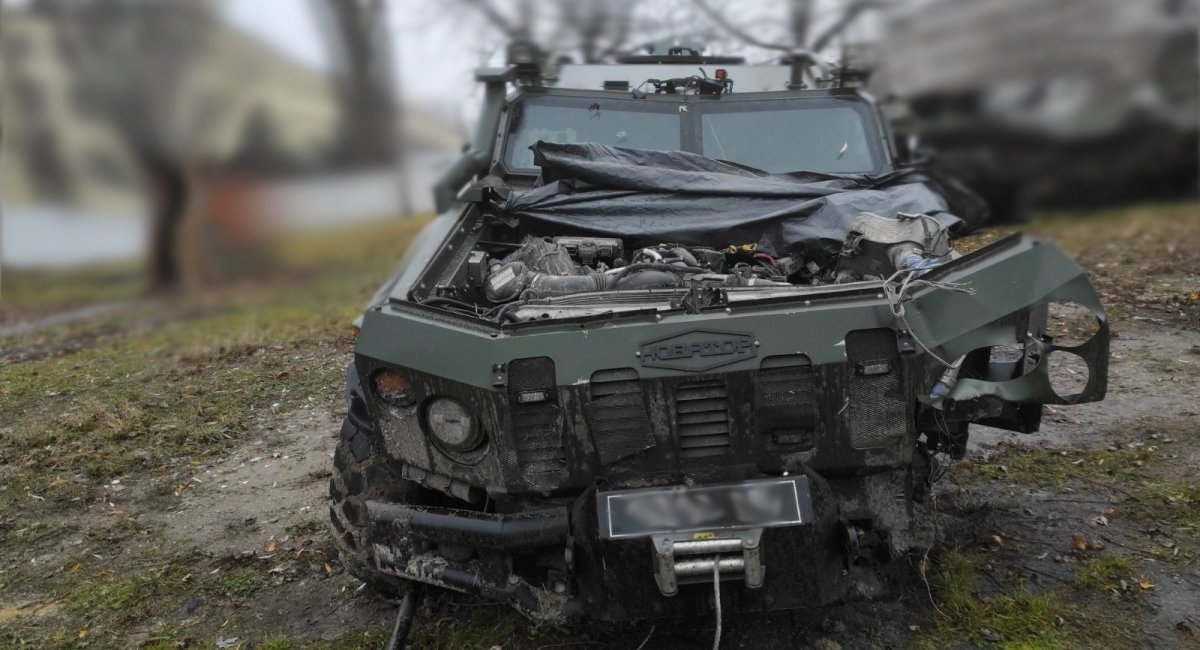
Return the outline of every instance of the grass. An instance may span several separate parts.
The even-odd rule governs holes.
[[[1099,590],[1107,590],[1119,587],[1120,581],[1124,580],[1130,583],[1136,582],[1136,573],[1139,568],[1139,563],[1129,556],[1117,554],[1107,554],[1101,556],[1089,558],[1083,561],[1075,572],[1074,581],[1075,585],[1085,588]]]
[[[39,342],[57,350],[0,366],[0,466],[5,468],[0,507],[35,507],[103,496],[103,484],[127,475],[168,469],[218,453],[266,421],[315,405],[332,408],[340,402],[342,377],[352,343],[349,326],[408,240],[425,220],[407,220],[361,227],[344,233],[308,236],[284,243],[278,258],[293,262],[280,277],[207,293],[191,301],[155,300],[122,314],[133,321],[117,325],[110,320],[96,324],[108,332],[96,340],[74,327],[67,330],[89,341],[77,350],[52,334]],[[9,339],[3,347],[20,346],[24,341]]]
[[[1137,647],[1145,640],[1135,635],[1136,626],[1130,622],[1141,614],[1128,603],[1114,603],[1111,597],[1123,579],[1130,585],[1137,585],[1137,562],[1125,555],[1109,554],[1086,559],[1080,564],[1072,583],[1037,590],[1019,579],[1002,584],[981,579],[992,560],[953,549],[941,554],[930,572],[930,588],[935,604],[934,629],[918,638],[917,647],[936,648],[955,646],[964,641],[974,646],[1013,649],[1117,647]]]
[[[1111,436],[1132,441],[1125,444],[1115,444],[1103,449],[1038,448],[1019,445],[1000,445],[996,452],[981,460],[969,460],[959,464],[961,480],[994,480],[1029,486],[1061,487],[1069,483],[1087,482],[1121,486],[1152,479],[1162,473],[1156,470],[1173,468],[1177,448],[1171,445],[1200,443],[1200,426],[1185,420],[1153,418],[1119,422],[1110,427]]]
[[[1200,205],[1192,203],[1150,205],[1082,213],[1051,213],[1020,229],[1051,239],[1076,258],[1092,278],[1110,315],[1117,318],[1145,318],[1194,327],[1200,320]],[[955,245],[961,251],[970,251],[1017,230],[1014,226],[1003,226],[958,240]]]
[[[129,625],[176,610],[183,593],[195,587],[189,558],[176,557],[153,562],[136,572],[118,571],[108,567],[91,570],[64,570],[60,575],[57,596],[68,611],[108,628]]]
[[[1167,561],[1187,562],[1200,551],[1200,488],[1187,473],[1186,463],[1181,463],[1177,452],[1190,445],[1200,444],[1200,428],[1189,422],[1155,420],[1117,425],[1115,429],[1140,438],[1153,431],[1175,441],[1169,444],[1128,444],[1106,449],[1075,450],[1002,446],[997,453],[981,461],[967,461],[959,464],[959,481],[993,480],[1016,485],[1055,488],[1068,487],[1087,490],[1108,489],[1121,497],[1114,507],[1116,515],[1137,523],[1144,528],[1160,530],[1165,539],[1148,545],[1147,551]]]
[[[141,262],[132,260],[90,265],[66,270],[15,270],[5,269],[0,280],[0,299],[9,307],[33,307],[42,312],[48,307],[66,307],[95,302],[105,302],[133,298],[144,292],[147,286]]]
[[[267,585],[267,580],[261,573],[249,568],[238,568],[218,577],[217,582],[225,595],[235,600],[245,600],[261,588]]]
[[[284,241],[271,257],[283,265],[270,275],[186,297],[140,297],[143,288],[122,269],[5,275],[5,305],[27,314],[128,297],[120,307],[79,322],[57,324],[0,340],[0,513],[0,550],[51,548],[72,533],[84,532],[86,548],[57,568],[28,564],[3,567],[0,583],[8,593],[57,604],[55,614],[17,616],[0,625],[0,647],[126,647],[131,630],[147,636],[145,647],[176,647],[196,641],[177,621],[182,605],[197,594],[206,600],[200,618],[220,616],[222,608],[248,607],[273,580],[264,566],[223,567],[201,557],[161,554],[161,532],[129,516],[97,528],[45,523],[47,514],[104,498],[116,479],[129,490],[147,481],[151,500],[176,494],[174,474],[219,455],[244,437],[312,407],[332,411],[341,407],[343,374],[352,344],[350,325],[424,219],[372,224],[337,233],[322,233]],[[318,648],[379,647],[383,632],[360,629],[328,642],[273,640],[277,647]],[[325,575],[325,554],[306,556],[308,565],[291,564],[300,575]],[[325,527],[309,520],[290,532],[297,536],[318,535]]]
[[[1056,590],[1031,591],[1023,584],[1008,585],[1001,593],[984,598],[975,587],[981,565],[978,558],[959,551],[949,551],[940,556],[930,582],[936,605],[936,628],[930,637],[922,639],[922,644],[929,648],[946,647],[956,640],[966,640],[975,645],[996,645],[1002,648],[1062,648],[1074,645],[1071,634],[1058,622],[1064,609],[1061,592]]]
[[[273,635],[253,646],[254,650],[372,650],[384,647],[387,641],[390,630],[379,629],[375,630],[353,630],[345,632],[333,639],[325,640],[299,639],[282,635]]]

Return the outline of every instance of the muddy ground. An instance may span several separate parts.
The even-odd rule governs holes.
[[[339,417],[338,384],[351,341],[342,327],[385,267],[383,254],[370,268],[337,266],[321,276],[341,279],[295,304],[274,285],[242,292],[262,299],[182,305],[135,297],[89,308],[87,301],[21,307],[0,317],[0,508],[0,647],[382,647],[394,608],[374,598],[340,568],[326,533],[326,488]],[[907,647],[1200,647],[1200,382],[1200,207],[1156,207],[1049,220],[1033,225],[1076,254],[1095,279],[1110,309],[1114,335],[1108,397],[1103,403],[1048,409],[1038,435],[974,429],[968,458],[951,462],[935,493],[944,544],[929,555],[913,556],[892,599],[805,611],[726,617],[722,647],[902,648]],[[686,648],[711,645],[716,622],[711,611],[692,619],[561,631],[536,628],[501,606],[436,593],[421,605],[412,645],[424,648],[559,647]],[[972,247],[1003,233],[990,231],[960,245]]]

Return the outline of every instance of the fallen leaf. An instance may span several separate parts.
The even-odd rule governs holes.
[[[1076,533],[1073,537],[1073,544],[1074,548],[1078,551],[1086,551],[1088,544],[1086,538],[1082,535]]]
[[[76,563],[71,566],[63,570],[65,574],[66,573],[70,575],[74,574],[79,571],[81,567],[81,563]]]
[[[323,567],[326,573],[330,575],[334,572],[330,564],[326,563],[324,563]]]
[[[274,553],[278,547],[278,542],[273,538],[268,541],[266,548],[266,552],[270,553]]]
[[[1149,590],[1154,588],[1155,586],[1151,580],[1144,576],[1139,579],[1138,586],[1143,590]]]

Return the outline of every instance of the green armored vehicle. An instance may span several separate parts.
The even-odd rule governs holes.
[[[1102,307],[1083,270],[1055,246],[1020,234],[961,256],[950,245],[950,233],[972,226],[953,212],[938,184],[898,160],[889,130],[868,96],[832,81],[812,80],[803,64],[758,66],[686,52],[631,58],[620,64],[546,67],[517,48],[510,68],[479,72],[487,91],[476,140],[436,189],[440,214],[419,237],[365,311],[348,376],[349,408],[334,459],[331,517],[337,543],[348,570],[378,589],[399,591],[419,582],[507,602],[535,620],[634,619],[711,612],[715,586],[725,612],[804,607],[885,594],[907,563],[895,561],[935,542],[928,495],[942,455],[962,456],[971,423],[1031,433],[1038,429],[1042,405],[1098,401],[1106,391],[1108,332]],[[1046,333],[1047,309],[1054,302],[1080,306],[1095,326],[1091,339],[1066,346]],[[1084,369],[1073,387],[1052,383],[1054,365],[1068,359]]]

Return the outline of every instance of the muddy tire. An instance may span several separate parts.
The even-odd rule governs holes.
[[[329,483],[330,507],[329,512],[333,537],[343,565],[349,572],[385,597],[401,596],[409,588],[410,582],[381,572],[375,567],[367,522],[366,501],[381,500],[406,502],[410,486],[389,463],[376,438],[347,417],[343,423],[333,460],[334,464],[332,476]]]

